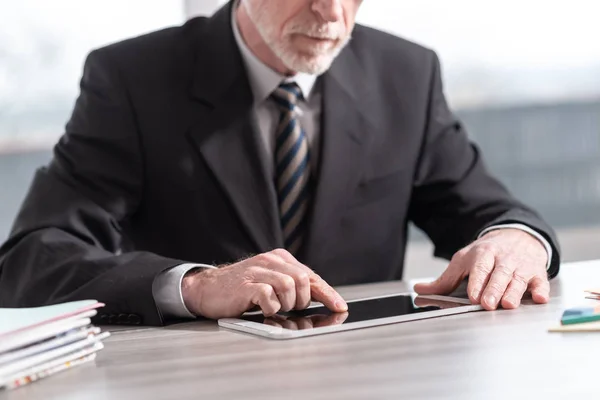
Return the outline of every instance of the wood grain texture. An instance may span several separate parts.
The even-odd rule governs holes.
[[[162,328],[115,330],[94,364],[75,369],[12,392],[0,394],[1,399],[195,399],[381,399],[385,398],[420,399],[548,399],[581,398],[597,393],[596,372],[600,356],[600,335],[592,333],[550,334],[546,329],[557,324],[564,308],[594,302],[584,299],[583,289],[600,285],[600,261],[563,265],[560,278],[552,283],[552,299],[549,305],[525,305],[513,311],[480,312],[281,342],[264,339],[221,329],[211,322],[193,322]],[[407,285],[401,282],[340,288],[340,292],[348,299],[406,291]]]

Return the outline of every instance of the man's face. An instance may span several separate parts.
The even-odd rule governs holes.
[[[362,0],[242,0],[242,4],[246,7],[247,12],[262,38],[273,52],[283,63],[286,67],[293,71],[314,74],[322,74],[330,67],[333,61],[349,40],[355,23],[355,17]]]

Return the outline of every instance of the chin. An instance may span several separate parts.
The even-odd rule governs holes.
[[[323,49],[323,46],[301,46],[291,46],[289,45],[276,48],[275,54],[282,60],[286,67],[294,71],[315,75],[320,75],[327,71],[333,62],[339,52],[339,48],[331,48]]]
[[[333,44],[329,42],[327,43],[318,43],[309,45],[301,46],[294,46],[295,53],[308,57],[316,58],[319,57],[329,57],[337,52],[338,46],[333,45]]]
[[[296,57],[288,63],[290,68],[296,71],[313,75],[320,75],[327,71],[330,67],[334,59],[330,57],[301,57]]]

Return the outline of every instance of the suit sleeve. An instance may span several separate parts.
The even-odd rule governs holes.
[[[411,200],[410,219],[431,238],[435,246],[435,256],[450,259],[454,253],[477,238],[480,232],[495,225],[517,223],[526,225],[544,237],[552,247],[552,258],[548,272],[550,277],[556,276],[559,270],[560,256],[559,246],[553,230],[531,209],[514,198],[500,182],[490,175],[485,166],[478,147],[470,142],[461,124],[449,109],[443,91],[439,59],[433,54],[432,70],[426,131],[423,142]]]
[[[122,224],[134,216],[142,198],[144,169],[140,138],[133,111],[126,90],[119,80],[118,72],[105,49],[92,52],[87,58],[81,83],[81,91],[64,134],[55,147],[53,159],[48,166],[38,170],[13,226],[9,239],[0,249],[0,307],[30,307],[83,299],[95,299],[107,304],[96,323],[142,323],[150,325],[162,325],[162,318],[153,298],[152,289],[154,278],[161,272],[184,262],[145,252],[123,252]]]

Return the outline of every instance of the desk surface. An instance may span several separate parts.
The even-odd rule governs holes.
[[[526,305],[517,310],[473,313],[280,342],[227,331],[210,322],[185,323],[164,328],[116,329],[94,364],[74,369],[12,392],[0,394],[1,399],[168,399],[223,399],[340,398],[363,399],[394,398],[419,399],[521,399],[580,398],[598,392],[597,371],[600,354],[600,333],[549,334],[546,329],[557,324],[564,307],[586,304],[582,290],[591,286],[600,286],[600,261],[563,265],[560,277],[552,285],[552,299],[549,305]],[[348,299],[406,291],[406,284],[399,282],[340,288],[340,292]]]

